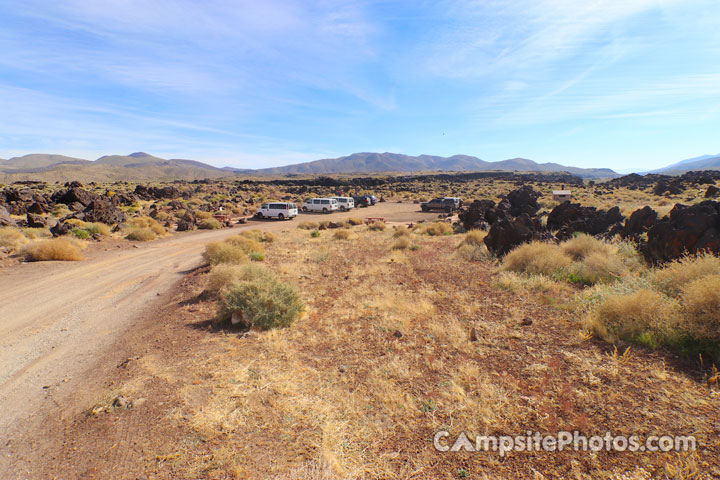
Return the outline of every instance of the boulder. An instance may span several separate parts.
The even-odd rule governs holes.
[[[506,198],[510,204],[510,214],[514,217],[518,216],[523,213],[525,213],[531,216],[535,215],[540,208],[537,200],[541,195],[541,193],[536,191],[530,186],[526,185],[519,189],[513,191],[508,194]]]
[[[31,228],[46,228],[48,225],[48,220],[44,217],[38,214],[28,213],[26,218],[28,226]]]
[[[720,193],[720,188],[714,185],[710,185],[707,189],[705,194],[705,198],[713,198],[717,197]]]
[[[686,254],[694,254],[702,252],[720,253],[720,202],[707,200],[699,204],[688,206],[679,203],[670,211],[669,215],[659,221],[649,229],[647,245],[645,252],[647,260],[654,263],[669,261],[679,258]]]
[[[109,225],[121,223],[126,220],[126,216],[124,212],[116,207],[109,201],[96,200],[90,203],[84,211],[84,221],[104,223]]]
[[[651,207],[647,206],[634,212],[626,219],[625,224],[619,233],[623,238],[634,237],[638,237],[643,233],[647,232],[656,222],[658,218],[658,214]]]
[[[479,228],[485,230],[489,227],[490,222],[487,221],[486,215],[488,211],[495,208],[495,202],[488,199],[482,200],[474,200],[469,206],[462,208],[458,214],[459,219],[466,231],[467,230]]]
[[[0,226],[8,226],[15,227],[16,225],[16,221],[11,217],[9,212],[8,211],[4,206],[0,206]]]
[[[605,232],[625,218],[620,214],[619,207],[614,207],[607,211],[598,210],[594,207],[584,207],[578,203],[564,202],[555,207],[548,216],[547,221],[547,228],[554,230],[558,230],[557,239],[564,240],[569,238],[576,232],[583,232],[593,235],[597,235]]]
[[[178,221],[176,231],[186,231],[194,229],[197,220],[195,215],[193,211],[188,208],[182,218]]]
[[[532,218],[527,214],[524,213],[513,220],[505,218],[500,219],[493,223],[484,241],[489,251],[498,256],[503,256],[519,245],[530,242],[534,240],[548,240],[554,238],[542,226],[537,218]]]
[[[54,226],[50,228],[50,232],[56,237],[68,234],[72,229],[74,225],[60,221]]]
[[[90,192],[80,187],[75,186],[67,190],[63,189],[58,191],[51,197],[54,202],[66,204],[72,209],[73,205],[79,204],[83,206],[83,208],[88,206],[92,202],[100,199],[100,196],[92,192]]]

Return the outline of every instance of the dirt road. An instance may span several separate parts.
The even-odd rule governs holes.
[[[7,433],[0,447],[0,471],[9,472],[14,460],[4,447],[10,445],[14,435],[22,433],[32,421],[42,418],[41,412],[53,408],[61,397],[82,407],[91,394],[83,385],[83,377],[149,306],[163,298],[182,277],[184,273],[200,265],[205,244],[237,234],[243,228],[256,228],[273,232],[295,228],[299,220],[332,220],[353,217],[380,216],[396,222],[407,222],[435,218],[437,214],[421,213],[417,205],[385,203],[353,212],[330,214],[303,214],[295,221],[250,221],[248,225],[221,230],[180,234],[132,248],[115,248],[93,251],[87,260],[80,262],[46,262],[23,264],[5,268],[0,273],[0,431]]]

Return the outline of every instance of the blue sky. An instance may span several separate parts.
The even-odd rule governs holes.
[[[445,155],[467,154],[491,161],[517,157],[576,166],[644,170],[720,150],[720,10],[716,1],[672,0],[578,0],[300,1],[66,0],[52,1],[0,1],[0,158],[37,152],[56,153],[93,159],[105,154],[144,151],[167,158],[190,158],[221,166],[266,167],[368,151]]]

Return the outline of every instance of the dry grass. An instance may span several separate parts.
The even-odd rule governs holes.
[[[333,239],[340,240],[349,240],[356,237],[351,230],[347,229],[340,229],[335,231],[333,235]]]
[[[420,228],[420,232],[428,235],[435,236],[452,235],[454,232],[453,228],[451,224],[447,222],[433,222],[433,223],[422,225]]]
[[[608,256],[615,254],[618,249],[608,243],[597,239],[593,236],[582,233],[575,236],[561,245],[562,251],[576,261],[584,259],[592,254]]]
[[[246,263],[249,261],[248,253],[242,246],[227,241],[225,242],[218,242],[208,243],[203,254],[204,259],[211,265],[228,264],[236,265]]]
[[[27,261],[49,261],[53,260],[64,261],[76,261],[83,260],[81,252],[82,247],[80,243],[67,238],[58,238],[49,240],[40,240],[32,243],[22,248],[22,253],[25,257]]]
[[[265,250],[261,242],[257,238],[253,236],[252,232],[243,232],[243,234],[229,238],[224,242],[240,249],[248,255],[256,254],[263,255],[265,254]]]
[[[28,242],[28,239],[19,229],[11,227],[2,227],[0,230],[0,247],[6,247],[11,250],[15,250],[23,245]]]
[[[562,251],[562,249],[555,244],[542,242],[534,242],[522,245],[511,251],[503,260],[502,269],[519,273],[534,274],[540,274],[548,276],[559,275],[563,275],[572,263],[572,259]]]
[[[397,250],[404,250],[410,247],[411,241],[410,237],[408,236],[399,236],[395,241],[392,246],[392,249]]]
[[[362,219],[361,218],[353,217],[352,217],[347,220],[350,225],[352,226],[356,226],[361,225],[364,223]]]
[[[162,236],[167,233],[164,227],[154,219],[148,216],[141,216],[139,217],[134,217],[129,219],[127,223],[129,226],[138,229],[150,229],[157,236]]]
[[[690,282],[682,288],[681,301],[683,309],[683,321],[681,327],[694,337],[700,339],[706,339],[716,342],[720,342],[720,275],[716,274],[702,277]]]
[[[653,276],[653,280],[661,291],[670,296],[678,296],[686,285],[701,278],[711,275],[716,275],[720,274],[720,258],[709,254],[702,254],[695,257],[688,257],[670,263],[663,268],[656,270]]]
[[[157,235],[152,229],[148,228],[132,228],[125,238],[129,240],[136,241],[151,241],[156,239]]]
[[[387,225],[383,222],[376,222],[369,224],[367,228],[370,231],[385,231],[387,227]]]
[[[208,279],[205,293],[212,296],[220,296],[226,293],[227,289],[234,284],[245,281],[253,281],[265,278],[271,276],[271,272],[265,268],[255,264],[247,264],[243,265],[233,264],[225,264],[221,263],[213,266],[208,274]]]
[[[223,228],[219,221],[214,218],[210,217],[211,218],[202,219],[198,224],[198,229],[202,229],[213,230]]]
[[[21,229],[22,234],[27,238],[31,240],[44,239],[51,238],[52,234],[50,233],[49,229],[43,228],[35,228],[27,227]],[[102,224],[88,224],[91,225],[104,225]],[[109,227],[107,230],[109,235]]]
[[[307,221],[303,221],[298,223],[297,228],[299,229],[310,230],[314,230],[318,228],[319,224],[316,222]]]
[[[586,320],[586,326],[590,328],[603,338],[613,343],[623,340],[627,340],[645,344],[655,348],[661,344],[678,322],[678,305],[670,299],[657,292],[647,289],[641,289],[627,295],[612,295],[607,297]]]

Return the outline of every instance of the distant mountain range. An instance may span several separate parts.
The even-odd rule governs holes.
[[[494,162],[485,161],[473,156],[459,155],[448,157],[425,155],[413,156],[394,153],[357,153],[339,158],[325,159],[273,168],[254,169],[220,168],[201,162],[182,159],[165,159],[141,152],[128,155],[114,155],[104,156],[94,161],[52,154],[32,154],[0,161],[0,182],[7,183],[20,180],[63,181],[71,180],[104,182],[111,181],[155,181],[211,179],[236,176],[259,176],[316,175],[346,173],[366,174],[383,172],[390,173],[407,173],[447,171],[507,171],[530,172],[568,172],[587,179],[613,178],[620,175],[609,168],[581,168],[551,163],[538,163],[528,159],[518,158]],[[720,155],[705,155],[682,161],[650,173],[680,174],[689,170],[720,169]]]
[[[684,160],[663,168],[643,173],[657,173],[671,175],[681,174],[691,170],[695,171],[706,170],[716,170],[720,169],[720,154],[715,155],[704,155]]]
[[[538,163],[528,159],[518,158],[494,162],[488,162],[472,156],[458,155],[447,157],[424,155],[414,156],[392,153],[373,153],[365,152],[332,159],[325,159],[279,167],[253,170],[234,170],[235,172],[251,175],[325,174],[347,173],[396,172],[450,171],[484,171],[563,172],[569,172],[585,178],[604,178],[619,176],[615,172],[609,169],[588,169],[564,166],[554,163]]]

